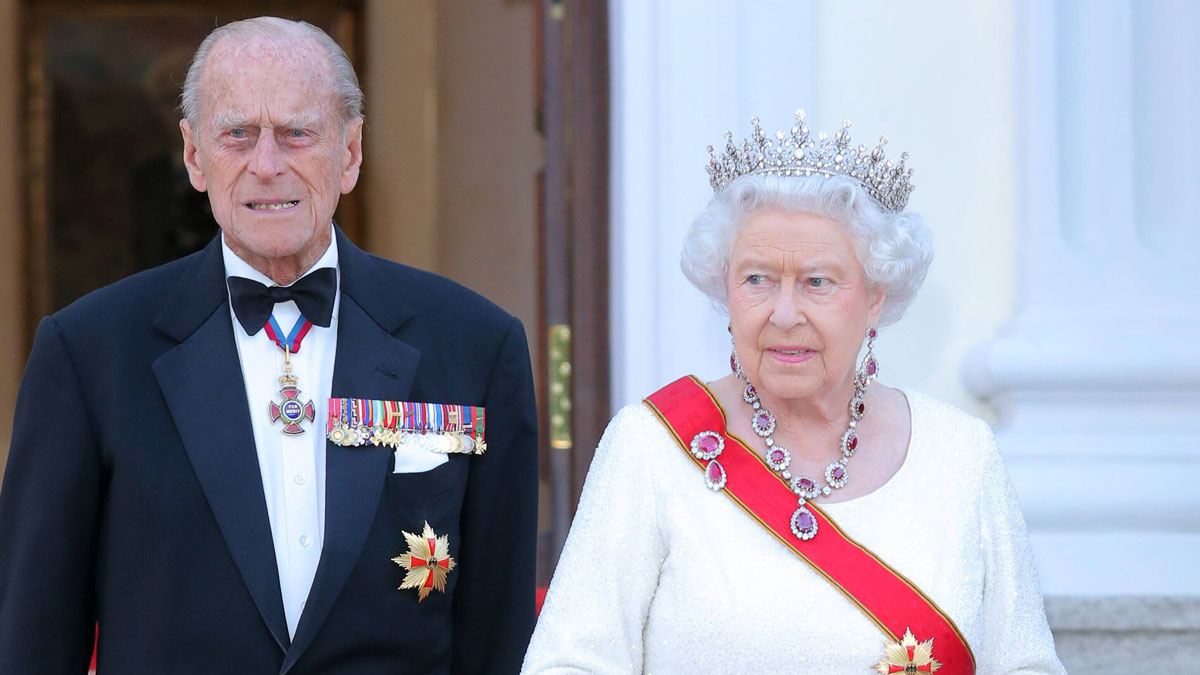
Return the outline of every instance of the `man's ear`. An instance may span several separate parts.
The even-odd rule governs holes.
[[[358,179],[363,158],[362,149],[363,118],[359,117],[347,122],[345,134],[344,160],[341,183],[341,194],[348,194],[355,186]]]
[[[188,120],[180,120],[180,129],[182,134],[184,147],[184,161],[192,185],[197,191],[206,192],[206,182],[204,172],[197,159],[198,149],[194,132]]]

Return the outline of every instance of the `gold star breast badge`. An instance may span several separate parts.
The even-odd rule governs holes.
[[[932,655],[932,647],[933,639],[918,643],[910,629],[906,629],[905,635],[899,643],[889,643],[885,641],[886,659],[873,666],[878,672],[885,675],[899,673],[911,674],[922,673],[934,673],[942,666]]]
[[[421,536],[404,531],[403,533],[409,548],[408,552],[391,560],[408,571],[398,590],[418,589],[418,602],[425,600],[433,588],[444,593],[448,573],[455,567],[456,563],[449,554],[448,535],[438,536],[426,521]]]

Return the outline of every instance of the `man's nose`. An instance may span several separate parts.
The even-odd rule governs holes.
[[[258,137],[254,148],[249,168],[252,174],[261,179],[268,179],[282,173],[286,166],[281,155],[281,151],[273,134],[265,130]]]

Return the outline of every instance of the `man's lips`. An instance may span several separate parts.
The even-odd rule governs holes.
[[[253,201],[245,203],[246,207],[254,211],[267,212],[278,211],[294,207],[299,204],[299,200],[283,201],[285,200],[265,200],[261,201]]]

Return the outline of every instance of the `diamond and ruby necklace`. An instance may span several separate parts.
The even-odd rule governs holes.
[[[798,507],[791,520],[791,530],[801,540],[809,540],[816,534],[817,523],[806,505],[807,501],[831,494],[832,490],[842,488],[848,480],[847,463],[857,450],[858,442],[856,427],[865,414],[864,394],[871,377],[861,373],[856,373],[854,393],[849,404],[850,422],[840,441],[841,457],[827,466],[824,473],[825,484],[804,475],[793,475],[789,468],[791,461],[790,451],[775,442],[773,436],[777,426],[774,414],[762,405],[754,385],[748,381],[742,395],[744,401],[752,407],[751,426],[755,433],[763,439],[767,449],[765,458],[767,465],[789,483],[793,492],[798,496]]]
[[[840,440],[841,457],[825,468],[825,485],[805,475],[793,475],[789,468],[791,461],[790,451],[775,443],[773,436],[777,423],[774,414],[763,406],[756,389],[742,370],[736,351],[732,352],[730,365],[735,375],[747,383],[742,395],[743,400],[752,407],[751,426],[755,433],[764,439],[767,450],[765,458],[767,466],[779,473],[798,497],[798,506],[790,521],[791,529],[795,536],[802,540],[810,540],[817,534],[818,522],[806,505],[808,501],[831,494],[833,489],[841,489],[848,480],[847,464],[858,448],[857,425],[864,417],[866,409],[864,399],[867,386],[878,375],[878,364],[873,353],[873,344],[878,332],[872,325],[867,331],[867,353],[854,375],[854,392],[849,404],[850,421]],[[723,490],[728,476],[718,459],[724,448],[724,438],[715,431],[705,430],[695,435],[690,444],[691,454],[700,460],[708,462],[704,469],[705,486],[715,491]]]
[[[857,426],[865,414],[864,394],[867,386],[877,371],[877,366],[873,358],[866,362],[865,368],[855,374],[855,392],[849,404],[850,422],[840,441],[841,457],[825,468],[825,485],[805,475],[793,475],[789,468],[791,461],[790,451],[774,442],[773,435],[777,425],[775,415],[762,405],[755,387],[748,380],[742,396],[744,401],[752,407],[751,426],[755,433],[764,439],[767,449],[766,464],[790,484],[791,489],[798,497],[798,506],[790,521],[791,530],[798,539],[810,540],[817,534],[818,522],[806,505],[808,501],[831,494],[833,489],[841,489],[848,481],[847,464],[858,448]],[[715,491],[723,490],[727,478],[724,468],[717,459],[724,449],[724,438],[714,431],[701,431],[691,441],[691,453],[698,459],[708,462],[704,474],[706,486]]]

